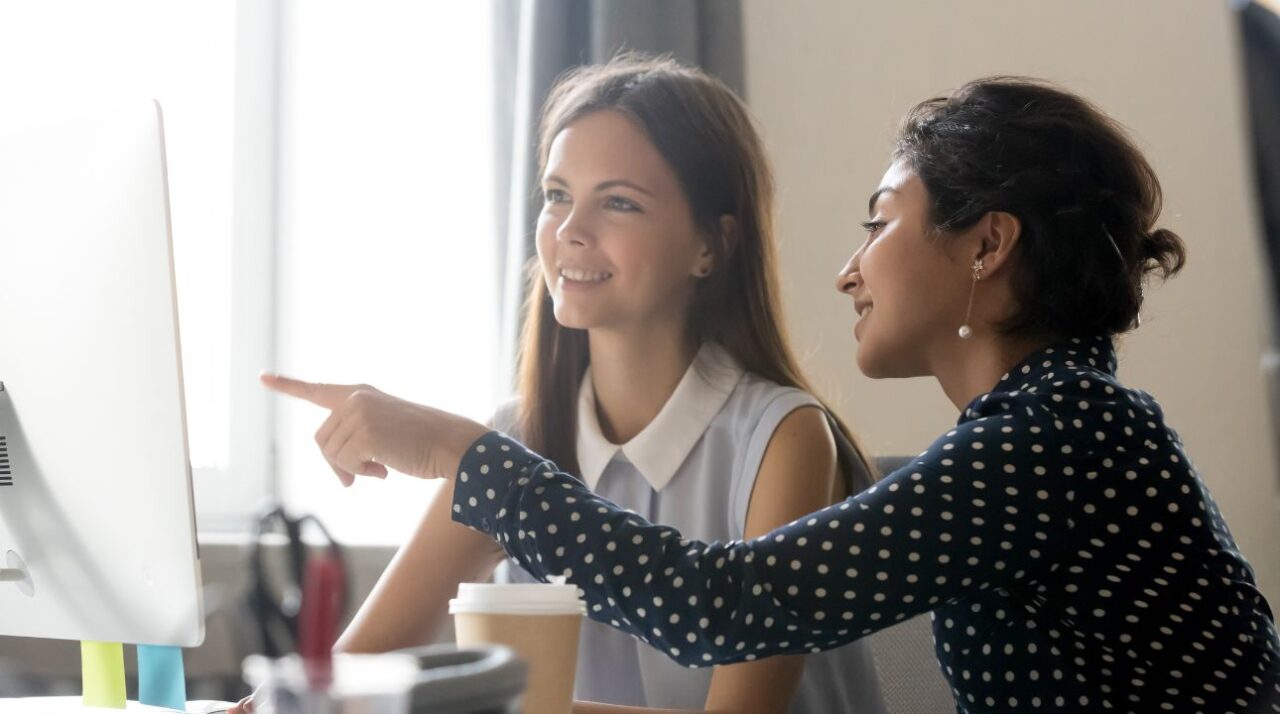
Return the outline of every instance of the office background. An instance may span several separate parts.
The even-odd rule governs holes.
[[[514,36],[498,31],[515,3],[359,3],[241,0],[235,3],[45,3],[0,2],[0,90],[13,97],[120,91],[160,94],[168,112],[174,219],[205,574],[219,609],[204,648],[188,656],[191,673],[234,679],[237,653],[234,599],[243,582],[243,526],[272,497],[322,516],[355,548],[358,593],[367,590],[434,490],[434,485],[403,478],[341,490],[309,438],[321,415],[304,405],[276,404],[253,381],[259,369],[271,366],[306,378],[369,382],[398,394],[484,418],[503,398],[503,183],[498,110],[507,105],[496,49]],[[1264,362],[1272,321],[1248,142],[1236,9],[1202,0],[1076,0],[1072,2],[745,0],[725,32],[740,33],[743,92],[761,127],[778,175],[785,307],[804,366],[876,454],[917,452],[954,420],[954,410],[929,380],[874,382],[859,375],[853,362],[852,308],[833,291],[835,273],[859,242],[864,201],[884,170],[897,120],[911,104],[979,76],[998,73],[1042,75],[1083,93],[1131,129],[1165,183],[1164,224],[1185,237],[1192,257],[1181,277],[1149,290],[1143,328],[1122,342],[1121,379],[1156,395],[1195,458],[1270,600],[1280,602],[1280,505],[1276,434]],[[9,677],[78,675],[75,643],[0,640]],[[450,351],[443,334],[471,347]]]

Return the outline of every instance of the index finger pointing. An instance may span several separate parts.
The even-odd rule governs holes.
[[[279,375],[264,372],[259,376],[263,384],[274,391],[310,402],[316,405],[329,409],[334,409],[347,399],[356,388],[351,386],[309,382]]]

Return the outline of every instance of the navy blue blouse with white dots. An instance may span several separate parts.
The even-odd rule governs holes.
[[[1273,663],[1280,665],[1280,646],[1271,612],[1207,489],[1150,395],[1117,384],[1112,342],[1099,338],[1069,342],[1028,357],[964,410],[958,424],[911,463],[860,494],[752,541],[709,544],[687,541],[671,528],[651,524],[593,495],[582,483],[504,435],[492,432],[476,442],[461,462],[455,489],[454,519],[495,536],[511,557],[539,579],[562,573],[585,591],[590,617],[624,629],[690,667],[834,648],[925,611],[933,611],[936,653],[962,712],[1069,710],[1236,712],[1277,691]]]

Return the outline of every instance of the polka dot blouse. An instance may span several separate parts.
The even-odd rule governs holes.
[[[957,425],[911,463],[860,494],[749,542],[707,543],[688,541],[671,528],[651,524],[595,496],[576,479],[497,431],[477,440],[460,464],[453,507],[455,520],[493,535],[513,558],[539,579],[562,573],[585,591],[590,616],[628,632],[691,667],[834,648],[926,611],[932,611],[936,654],[962,713],[1029,710],[1240,713],[1277,692],[1274,662],[1280,665],[1280,647],[1270,610],[1207,489],[1150,395],[1118,385],[1110,340],[1078,340],[1031,355],[963,411]]]

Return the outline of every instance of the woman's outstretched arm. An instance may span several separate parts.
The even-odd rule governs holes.
[[[1051,505],[1063,498],[1056,480],[1038,478],[1034,469],[1044,440],[1006,440],[983,433],[1013,422],[1026,430],[1028,418],[1006,422],[1000,413],[967,422],[938,440],[928,452],[870,489],[760,537],[745,542],[703,543],[686,540],[673,528],[654,525],[593,495],[578,480],[496,431],[479,439],[460,461],[453,507],[455,520],[496,536],[507,552],[537,578],[563,574],[586,592],[589,616],[636,635],[684,665],[701,666],[831,649],[928,610],[963,594],[1019,581],[1047,570],[1068,526]],[[1009,404],[1010,419],[1028,405]]]

